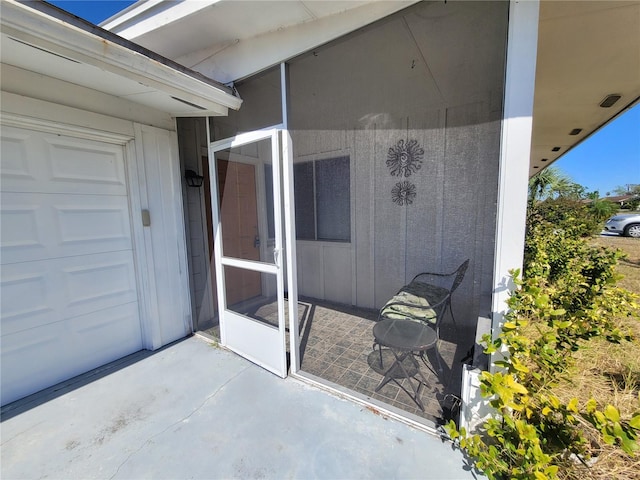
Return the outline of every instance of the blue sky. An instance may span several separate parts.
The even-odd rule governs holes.
[[[588,191],[598,190],[601,196],[605,196],[608,191],[613,195],[616,187],[628,184],[640,184],[640,103],[625,113],[570,151],[553,164],[570,177],[575,182],[586,187]]]
[[[123,0],[99,0],[95,1],[81,0],[75,0],[53,1],[49,0],[50,3],[89,21],[95,24],[98,24],[120,11],[135,3],[135,1]]]
[[[618,187],[627,184],[640,184],[640,104],[630,110],[570,151],[554,164],[575,182],[581,184],[589,191],[598,190],[602,196]],[[50,3],[97,24],[136,2],[125,0],[106,0],[98,1],[76,0],[66,0],[64,1],[50,1]]]

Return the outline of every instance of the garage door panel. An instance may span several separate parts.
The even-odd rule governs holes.
[[[46,269],[46,264],[31,264],[26,268],[15,269],[10,266],[2,268],[0,287],[2,291],[1,313],[2,319],[2,336],[16,332],[59,321],[60,299],[50,287],[55,284],[53,272]]]
[[[11,194],[2,194],[0,198],[2,225],[0,232],[0,257],[3,263],[9,262],[16,257],[18,262],[22,258],[27,259],[40,256],[47,256],[47,240],[44,234],[45,225],[52,223],[42,213],[41,209],[38,205],[34,205],[28,197],[16,198]]]
[[[116,196],[21,193],[2,193],[2,213],[3,227],[0,232],[1,257],[3,264],[37,260],[46,258],[85,255],[101,252],[131,249],[131,236],[130,217],[127,197]]]
[[[65,258],[51,259],[3,266],[1,274],[2,300],[2,335],[38,328],[45,325],[52,324],[74,317],[137,301],[135,270],[132,251],[117,252]],[[140,329],[137,321],[136,328]]]
[[[127,195],[124,163],[121,146],[114,146],[108,149],[104,144],[96,142],[96,146],[92,148],[92,143],[85,140],[67,139],[63,137],[45,138],[49,149],[49,167],[51,187],[56,191],[118,195]]]
[[[26,185],[30,182],[35,183],[36,179],[32,172],[30,165],[28,153],[27,141],[30,135],[13,130],[8,132],[4,127],[0,139],[2,143],[0,162],[0,177],[3,183],[21,182]]]
[[[127,189],[124,156],[122,146],[89,140],[55,135],[10,127],[3,127],[2,136],[2,148],[0,162],[3,191],[45,193],[64,193],[112,195],[127,195]]]
[[[137,300],[134,263],[131,251],[93,255],[89,258],[80,258],[66,259],[62,273],[62,282],[66,291],[68,302],[65,307],[70,316],[74,316],[120,304],[129,303]]]
[[[5,404],[142,349],[142,336],[134,261],[131,219],[125,170],[124,146],[26,129],[2,126],[0,161],[0,210],[2,226],[0,230],[0,285],[2,289],[0,342],[1,402]]]
[[[87,198],[81,207],[76,196],[72,196],[63,200],[57,200],[53,207],[56,214],[55,218],[60,234],[60,241],[63,246],[70,246],[87,245],[91,248],[102,250],[118,250],[130,246],[131,240],[129,225],[129,216],[126,199],[121,197],[104,199],[92,197]]]
[[[55,358],[51,355],[54,350],[50,347],[66,346],[64,336],[53,324],[43,327],[36,332],[30,330],[2,336],[0,340],[0,371],[2,378],[2,389],[0,393],[1,402],[3,405],[39,390],[38,386],[45,385],[51,385],[64,379],[62,375],[58,376],[56,371],[52,370],[51,366],[60,363],[68,364],[68,348],[62,348],[56,353]]]
[[[113,360],[142,349],[142,334],[137,322],[138,316],[138,304],[135,302],[130,304],[121,305],[98,312],[69,319],[69,326],[74,347],[74,362],[83,362],[83,358],[93,358],[92,369]]]
[[[64,321],[62,325],[46,325],[34,331],[24,331],[2,337],[0,345],[1,351],[1,372],[3,385],[1,402],[4,404],[38,391],[45,386],[56,384],[113,360],[142,349],[140,330],[136,326],[138,314],[137,303],[119,306],[100,312],[96,312]],[[118,328],[111,328],[114,323]]]

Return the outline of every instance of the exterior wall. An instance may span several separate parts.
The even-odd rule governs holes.
[[[137,181],[131,183],[131,189],[139,189],[141,210],[149,210],[152,224],[143,228],[144,246],[140,245],[138,254],[145,257],[146,264],[141,272],[141,278],[145,284],[145,291],[148,316],[147,348],[154,349],[190,334],[192,328],[191,307],[189,296],[189,287],[184,220],[182,202],[182,179],[180,173],[176,134],[172,132],[144,125],[135,124],[136,139],[135,143],[136,153]],[[137,221],[135,213],[132,218]]]
[[[27,117],[36,122],[40,119],[58,125],[62,132],[66,129],[88,135],[93,131],[106,135],[122,137],[126,147],[127,182],[130,196],[131,224],[134,236],[134,247],[144,348],[155,349],[187,335],[191,329],[191,324],[183,221],[181,199],[181,187],[175,123],[167,114],[126,102],[111,96],[10,66],[2,64],[2,112]],[[151,218],[151,226],[142,226],[141,210],[149,210]]]

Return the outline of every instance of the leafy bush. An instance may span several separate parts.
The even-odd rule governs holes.
[[[531,209],[528,216],[524,276],[520,280],[518,271],[511,272],[517,287],[508,300],[509,311],[500,335],[495,339],[485,337],[486,353],[501,354],[502,358],[494,363],[499,368],[495,373],[483,372],[481,376],[481,391],[499,415],[485,421],[482,433],[470,436],[463,429],[457,430],[453,422],[446,427],[450,436],[475,459],[476,466],[491,479],[541,479],[567,477],[578,461],[587,462],[591,440],[585,433],[584,424],[592,425],[601,435],[600,441],[617,446],[631,456],[637,450],[640,431],[640,408],[628,418],[623,418],[614,405],[598,405],[592,398],[583,404],[575,397],[564,405],[553,392],[553,388],[571,363],[573,354],[589,339],[603,337],[614,343],[631,339],[617,328],[615,319],[640,313],[635,295],[616,286],[615,266],[622,255],[618,252],[589,246],[585,238],[591,230],[589,216],[574,202],[544,202]]]
[[[592,212],[588,205],[579,201],[563,198],[553,200],[548,200],[530,205],[527,214],[527,236],[532,227],[543,224],[554,230],[562,230],[580,237],[584,237],[598,233],[602,230],[602,220]]]

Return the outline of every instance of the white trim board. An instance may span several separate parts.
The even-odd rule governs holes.
[[[42,124],[49,122],[53,125],[60,125],[64,128],[74,129],[79,132],[82,128],[96,131],[103,135],[107,134],[130,139],[134,138],[135,134],[132,121],[63,105],[13,93],[1,91],[0,102],[3,117],[11,118],[11,114],[20,117],[22,122],[32,122]],[[3,73],[5,68],[3,64]]]

